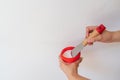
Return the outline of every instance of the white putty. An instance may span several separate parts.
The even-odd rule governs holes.
[[[63,55],[63,56],[68,58],[72,58],[71,51],[72,50],[70,50],[66,51]]]

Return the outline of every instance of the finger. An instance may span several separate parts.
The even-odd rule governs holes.
[[[90,44],[90,46],[94,44],[92,43],[88,43],[89,46]]]
[[[95,43],[95,38],[89,38],[91,39],[87,39],[88,44],[93,44],[94,41]]]
[[[64,65],[61,59],[59,57],[59,65],[61,69],[63,65]]]
[[[96,27],[97,26],[87,26],[86,29],[86,39],[88,37],[90,32],[94,30]]]
[[[62,63],[63,63],[63,61],[60,57],[59,59],[59,62]]]
[[[87,26],[86,31],[86,39],[89,35],[89,28]]]
[[[74,63],[72,64],[78,66],[80,66],[78,65],[82,62],[83,58],[81,58]]]
[[[77,63],[81,63],[83,59],[82,56],[77,62]]]
[[[102,36],[100,35],[96,37],[95,37],[94,41],[100,41],[102,38]]]
[[[81,58],[74,63],[77,64],[81,63],[83,58]]]
[[[94,42],[99,41],[102,39],[101,35],[98,36],[94,38],[87,39],[88,45],[93,45]]]
[[[69,64],[65,62],[64,62],[60,57],[59,60],[60,64],[67,65]]]

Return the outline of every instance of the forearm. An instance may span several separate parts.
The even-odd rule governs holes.
[[[120,42],[120,31],[114,31],[116,32],[112,32],[112,40],[110,41],[115,42]]]
[[[73,76],[69,76],[68,79],[69,80],[91,80],[87,78],[80,75],[71,75]]]

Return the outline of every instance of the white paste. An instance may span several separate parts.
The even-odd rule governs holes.
[[[71,51],[72,50],[67,50],[63,55],[63,56],[68,58],[72,58]]]

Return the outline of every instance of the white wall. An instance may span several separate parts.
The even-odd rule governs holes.
[[[76,45],[80,43],[83,39],[85,35],[85,27],[89,25],[98,25],[102,23],[106,25],[108,30],[120,30],[120,1],[118,0],[0,0],[0,80],[66,80],[66,77],[60,69],[59,66],[58,60],[58,56],[61,50],[65,47],[71,45],[75,46]],[[82,55],[84,59],[80,66],[79,71],[80,74],[85,76],[93,80],[120,80],[120,75],[119,77],[120,71],[120,43],[107,44],[99,43],[95,43],[94,46],[88,46],[82,51]]]

